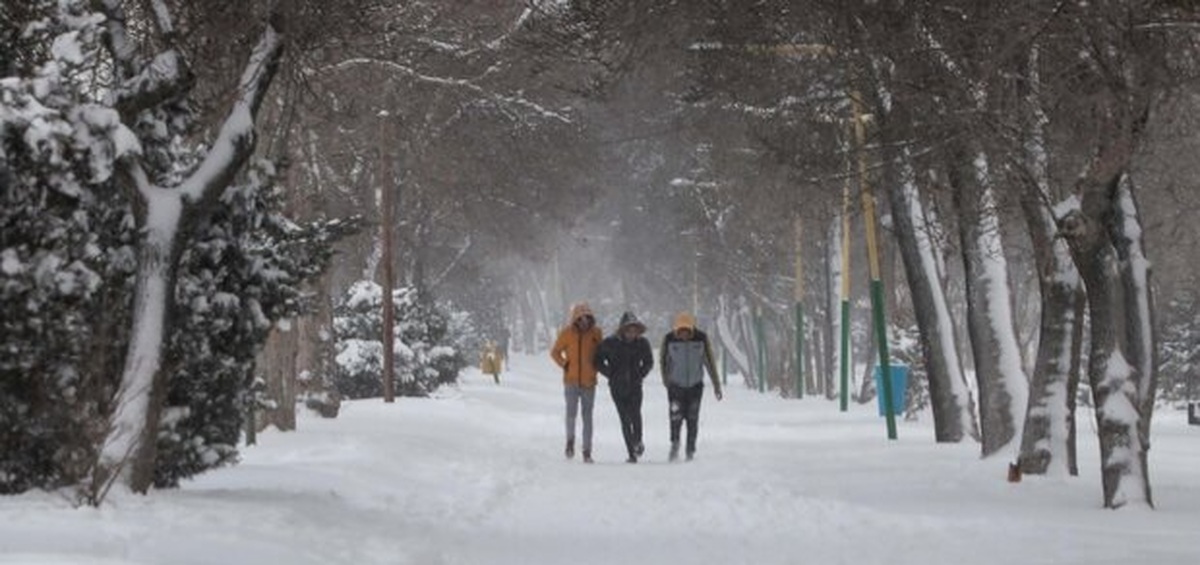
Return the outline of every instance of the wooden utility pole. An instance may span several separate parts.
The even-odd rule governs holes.
[[[386,129],[389,113],[385,110],[381,110],[378,115],[380,121],[379,142],[379,174],[381,217],[380,233],[383,265],[382,296],[383,394],[385,403],[393,403],[395,398],[394,333],[394,303],[392,298],[394,283],[393,254],[393,234],[394,214],[392,197],[393,189],[386,147]]]

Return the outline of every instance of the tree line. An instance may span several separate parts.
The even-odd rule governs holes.
[[[4,491],[83,484],[86,499],[98,500],[114,479],[141,491],[232,458],[250,405],[263,405],[253,424],[293,427],[296,392],[337,404],[335,309],[350,291],[393,265],[407,301],[471,315],[463,349],[480,339],[511,335],[510,349],[540,354],[572,300],[590,299],[602,312],[636,308],[651,325],[687,308],[712,327],[734,373],[790,396],[837,393],[840,287],[851,282],[849,329],[857,366],[871,367],[871,330],[861,312],[865,294],[864,227],[879,221],[890,340],[915,373],[914,391],[933,416],[936,441],[979,440],[982,455],[1011,454],[1024,473],[1075,472],[1076,402],[1092,404],[1100,437],[1105,506],[1152,502],[1145,457],[1157,391],[1176,399],[1190,391],[1195,272],[1186,252],[1197,233],[1184,215],[1194,204],[1196,10],[1189,2],[1114,1],[1077,3],[725,1],[441,2],[377,0],[183,3],[106,1],[34,2],[0,8],[4,102],[1,174],[6,202],[3,228],[5,419],[42,418],[4,437],[6,460]],[[392,202],[394,245],[385,257],[379,229],[385,200]],[[806,312],[803,367],[796,367],[793,307]],[[871,400],[871,380],[863,376],[851,383],[858,401]],[[877,199],[879,218],[865,217],[857,204],[864,195]],[[208,352],[238,345],[221,363]],[[761,340],[767,363],[754,359]]]

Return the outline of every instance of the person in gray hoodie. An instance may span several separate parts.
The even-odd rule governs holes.
[[[653,353],[649,342],[643,335],[647,329],[632,312],[625,312],[621,318],[617,330],[601,342],[595,355],[595,365],[598,371],[607,378],[611,394],[619,416],[624,440],[628,454],[627,463],[635,463],[644,451],[641,408],[643,397],[643,381],[653,367]]]
[[[697,328],[695,318],[690,313],[684,312],[677,315],[671,332],[664,336],[660,356],[660,366],[664,384],[667,388],[670,411],[671,447],[669,457],[672,462],[678,459],[682,423],[687,422],[687,433],[686,456],[689,461],[695,456],[700,406],[704,388],[704,371],[707,367],[716,398],[719,402],[723,397],[710,343],[706,334]]]

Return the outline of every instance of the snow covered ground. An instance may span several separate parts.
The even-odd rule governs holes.
[[[1157,510],[1103,511],[1090,413],[1080,413],[1082,477],[1005,482],[1005,460],[979,461],[976,444],[935,446],[929,422],[900,422],[899,441],[889,442],[873,406],[853,406],[847,415],[825,400],[780,400],[733,384],[720,404],[706,392],[696,462],[668,464],[665,392],[651,376],[645,403],[647,457],[637,465],[625,464],[615,410],[605,389],[597,395],[595,465],[562,458],[561,388],[556,368],[544,357],[517,359],[499,387],[473,369],[465,374],[461,386],[436,400],[361,401],[347,404],[336,421],[302,416],[297,433],[262,433],[258,446],[245,448],[241,465],[207,474],[181,488],[148,496],[116,495],[103,509],[74,509],[63,497],[42,493],[0,499],[0,564],[497,564],[672,563],[939,564],[1191,564],[1200,563],[1200,428],[1187,426],[1182,412],[1162,410],[1155,419],[1151,467]]]

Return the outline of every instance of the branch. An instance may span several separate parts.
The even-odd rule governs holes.
[[[484,98],[492,99],[499,102],[516,106],[532,111],[544,118],[557,120],[567,124],[573,123],[572,119],[567,115],[551,110],[524,98],[505,95],[489,91],[467,79],[434,76],[422,73],[408,66],[395,62],[372,58],[352,58],[321,68],[320,71],[340,70],[354,66],[365,65],[379,65],[395,71],[421,82],[465,89],[480,95]]]
[[[934,36],[931,30],[921,22],[917,20],[918,31],[927,46],[946,70],[953,76],[966,84],[970,95],[976,105],[976,109],[983,111],[986,107],[986,92],[979,82],[968,77],[960,64],[951,57],[942,44]]]
[[[156,27],[171,49],[175,47],[176,32],[170,12],[164,0],[146,0],[148,11],[154,15]]]
[[[107,30],[106,45],[115,62],[117,83],[122,83],[130,76],[135,74],[136,64],[136,50],[127,33],[126,17],[120,0],[94,0],[93,8],[105,15],[105,26]]]
[[[255,141],[254,123],[257,112],[278,67],[283,51],[282,34],[278,31],[282,26],[281,15],[274,14],[250,56],[238,86],[238,97],[226,118],[215,141],[200,166],[179,186],[183,196],[194,203],[218,198],[221,190],[226,187],[254,151]]]
[[[459,263],[463,257],[472,246],[472,237],[468,234],[464,243],[455,256],[441,273],[434,277],[430,284],[430,288],[437,288],[446,277]]]
[[[114,105],[125,123],[133,123],[140,112],[187,93],[193,85],[194,79],[186,60],[174,46],[174,32],[165,5],[154,7],[159,27],[168,46],[166,50],[159,53],[144,67],[138,59],[137,48],[129,37],[125,13],[120,0],[93,0],[93,7],[106,16],[105,25],[107,29],[106,45],[115,62],[115,75],[117,86],[113,93]],[[161,4],[161,0],[155,0],[155,4]]]
[[[160,53],[134,76],[122,82],[115,94],[116,100],[114,104],[121,116],[123,122],[133,123],[140,112],[186,94],[193,86],[195,77],[191,72],[184,57],[176,49],[169,49]]]

